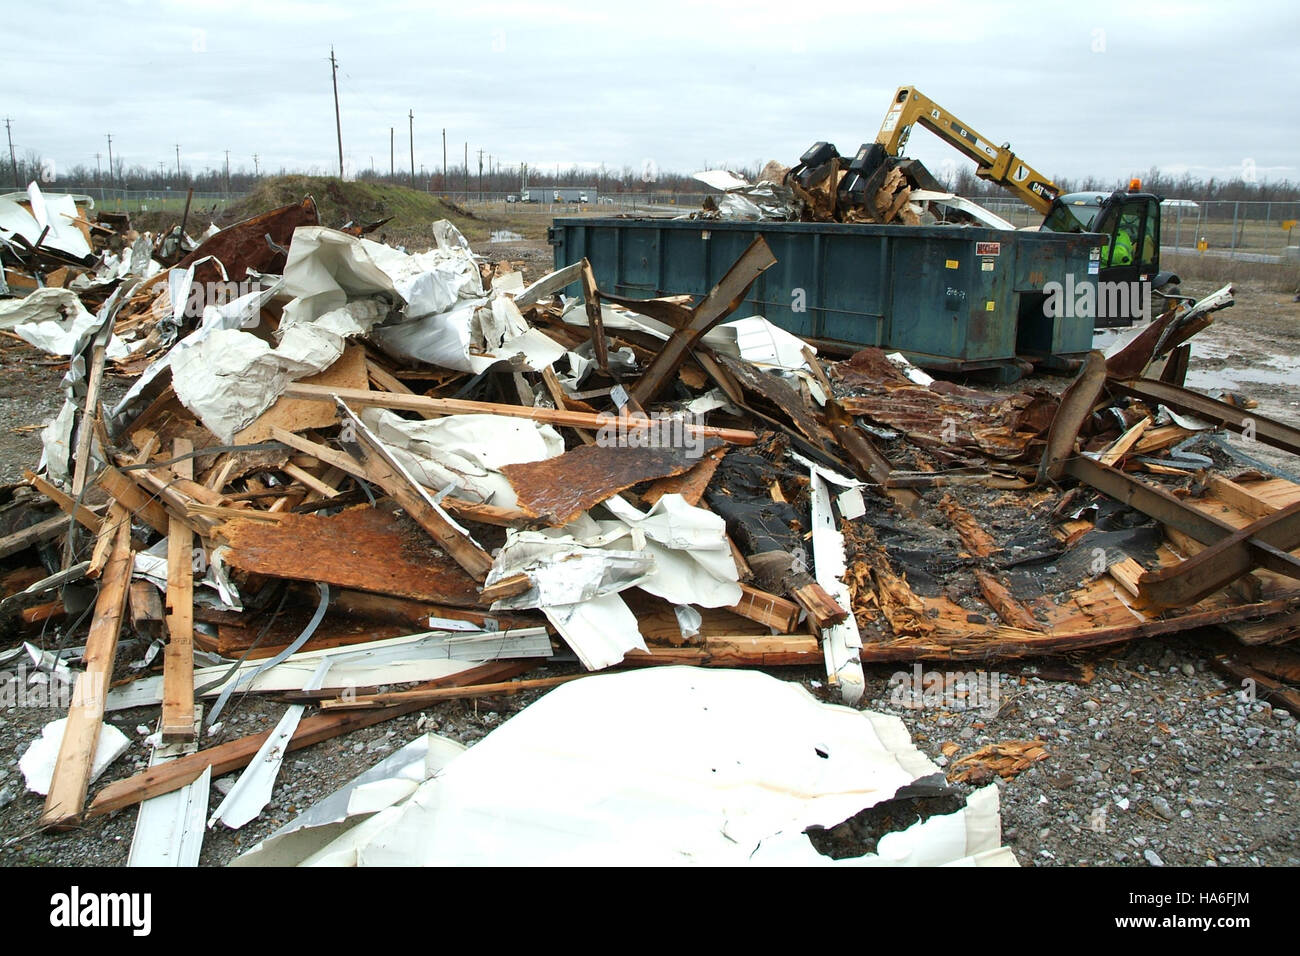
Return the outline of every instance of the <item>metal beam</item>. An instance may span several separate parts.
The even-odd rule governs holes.
[[[1240,529],[1193,507],[1158,486],[1147,484],[1124,472],[1082,456],[1066,462],[1065,473],[1206,545],[1206,549],[1174,566],[1145,573],[1139,581],[1141,598],[1158,608],[1187,606],[1259,567],[1300,580],[1300,560],[1288,552],[1300,545],[1300,503],[1272,514]]]
[[[1140,595],[1155,608],[1187,607],[1259,566],[1300,580],[1300,561],[1286,552],[1300,545],[1300,501],[1283,510],[1260,519],[1175,566],[1148,572],[1139,579]]]
[[[1191,390],[1168,383],[1147,379],[1135,379],[1127,381],[1110,383],[1111,390],[1152,403],[1163,404],[1177,412],[1193,415],[1240,433],[1252,433],[1257,440],[1295,454],[1300,454],[1300,430],[1249,410],[1218,401]]]

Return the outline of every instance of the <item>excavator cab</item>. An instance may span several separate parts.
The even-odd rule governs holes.
[[[1100,234],[1103,238],[1095,268],[1098,285],[1096,324],[1098,328],[1126,326],[1151,318],[1163,308],[1152,306],[1152,292],[1161,297],[1175,294],[1178,277],[1170,272],[1161,272],[1159,266],[1161,196],[1133,190],[1118,190],[1108,195],[1096,193],[1075,193],[1062,195],[1055,200],[1042,226],[1049,231]]]

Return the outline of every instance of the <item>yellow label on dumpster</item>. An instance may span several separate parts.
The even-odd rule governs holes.
[[[951,269],[959,269],[959,261],[950,259],[946,261],[946,268]]]
[[[986,302],[986,311],[991,312],[995,311],[995,303],[992,299]]]

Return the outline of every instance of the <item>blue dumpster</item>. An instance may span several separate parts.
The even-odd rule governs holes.
[[[587,257],[600,287],[620,295],[639,298],[685,293],[704,296],[757,235],[764,236],[778,262],[758,278],[737,317],[754,313],[833,352],[849,352],[868,345],[902,352],[917,365],[943,371],[993,370],[1008,379],[1018,375],[1019,359],[1061,369],[1073,368],[1092,346],[1093,318],[1046,314],[1044,286],[1072,274],[1075,287],[1097,281],[1089,266],[1100,253],[1100,235],[1007,231],[978,227],[600,218],[557,218],[548,232],[557,268]],[[566,292],[581,295],[576,285]]]

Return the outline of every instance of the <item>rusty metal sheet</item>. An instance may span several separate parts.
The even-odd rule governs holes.
[[[284,269],[293,232],[298,226],[319,225],[319,219],[314,200],[307,196],[301,203],[281,207],[225,228],[202,243],[177,264],[177,268],[186,269],[193,263],[208,256],[213,256],[225,266],[228,280],[236,282],[244,281],[249,269],[262,273],[280,274]]]
[[[426,532],[410,519],[370,507],[358,507],[331,516],[288,514],[275,521],[237,518],[226,522],[216,533],[230,545],[224,562],[237,570],[278,578],[312,581],[460,607],[476,607],[480,600],[475,582],[451,558],[433,544]]]
[[[1048,444],[1040,463],[1038,478],[1039,482],[1058,480],[1063,474],[1067,459],[1074,455],[1076,441],[1082,426],[1089,416],[1102,390],[1106,377],[1106,362],[1101,352],[1094,350],[1089,353],[1079,374],[1062,395],[1061,402],[1048,434]]]
[[[914,442],[932,449],[942,448],[954,453],[977,454],[1002,461],[1018,461],[1030,456],[1031,445],[1049,428],[1059,403],[1055,397],[1040,388],[1002,397],[938,380],[926,387],[912,382],[886,358],[882,350],[864,348],[849,359],[831,367],[830,375],[860,394],[839,398],[839,404],[850,414],[867,418],[876,424],[903,432]]]
[[[642,482],[682,474],[700,463],[701,457],[720,447],[722,443],[714,439],[705,439],[690,447],[668,445],[641,447],[607,444],[582,445],[550,460],[508,465],[501,469],[517,492],[519,508],[553,526],[566,524],[582,512],[624,490]]]
[[[715,359],[726,368],[745,389],[760,396],[776,409],[778,414],[790,420],[800,432],[815,445],[821,447],[825,431],[819,427],[798,391],[777,376],[762,371],[744,360],[721,354],[715,354]]]

